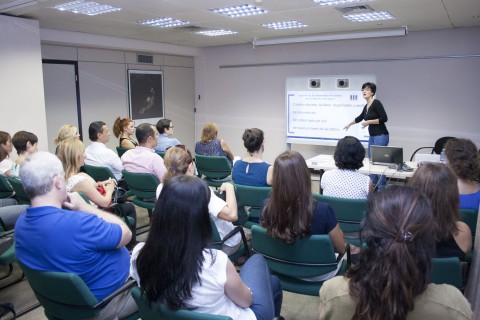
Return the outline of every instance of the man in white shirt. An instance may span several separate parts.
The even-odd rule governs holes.
[[[109,141],[111,134],[107,125],[102,121],[95,121],[89,125],[89,139],[93,142],[85,150],[86,157],[85,164],[93,166],[100,166],[109,168],[119,181],[122,177],[122,173],[123,168],[122,163],[117,153],[110,149],[105,144]]]

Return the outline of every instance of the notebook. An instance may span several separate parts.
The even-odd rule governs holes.
[[[386,165],[395,164],[399,166],[403,165],[403,148],[399,147],[381,146],[370,146],[370,150],[371,160],[372,164],[379,165]]]

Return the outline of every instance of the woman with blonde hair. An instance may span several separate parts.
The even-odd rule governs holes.
[[[133,120],[128,118],[122,118],[118,117],[115,121],[113,127],[113,131],[116,137],[119,138],[119,147],[124,148],[135,148],[138,144],[132,137],[135,131],[134,124]]]
[[[207,122],[204,126],[202,132],[201,140],[197,142],[195,146],[195,153],[197,154],[209,156],[226,156],[231,166],[233,166],[233,161],[234,157],[231,151],[224,140],[217,138],[218,130],[218,126],[213,122]]]
[[[53,141],[55,145],[57,145],[62,141],[69,138],[80,138],[80,135],[76,126],[68,124],[65,124],[60,127],[57,135]]]

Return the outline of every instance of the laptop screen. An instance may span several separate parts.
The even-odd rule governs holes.
[[[371,160],[372,164],[386,165],[391,164],[395,164],[399,165],[403,164],[403,148],[399,147],[381,146],[370,146]]]

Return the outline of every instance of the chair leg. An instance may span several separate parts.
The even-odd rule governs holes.
[[[16,319],[16,315],[17,317],[14,307],[15,306],[11,303],[2,303],[4,304],[0,304],[0,317],[5,315],[11,312],[13,314],[13,318],[11,319]]]

